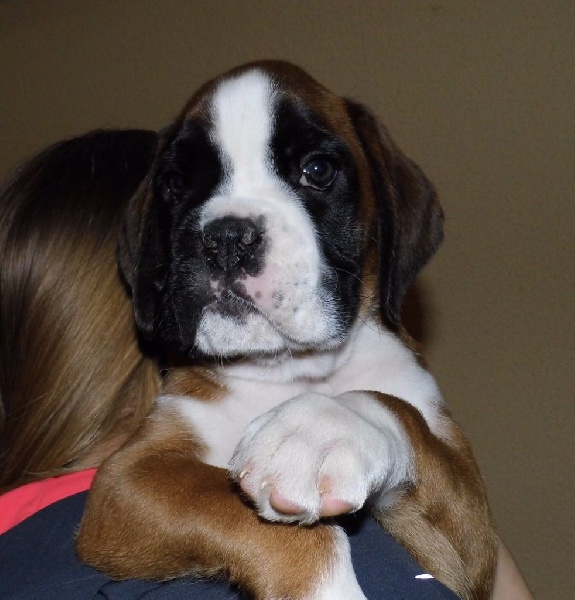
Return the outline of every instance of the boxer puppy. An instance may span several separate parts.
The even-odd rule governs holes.
[[[223,573],[256,599],[364,599],[354,574],[346,536],[328,517],[365,508],[435,577],[465,599],[489,598],[497,546],[482,481],[467,440],[449,415],[432,375],[425,369],[400,323],[400,307],[408,286],[436,250],[442,238],[442,213],[434,189],[418,167],[399,150],[366,107],[331,93],[296,66],[268,60],[243,66],[205,84],[191,99],[175,123],[164,132],[152,170],[131,203],[120,248],[120,264],[132,294],[136,323],[143,337],[169,354],[186,355],[188,364],[168,370],[164,394],[137,434],[102,466],[94,484],[77,540],[82,560],[118,578],[156,578]]]

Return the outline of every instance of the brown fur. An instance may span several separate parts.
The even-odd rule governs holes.
[[[192,367],[188,366],[176,368],[170,370],[164,379],[162,388],[164,394],[182,395],[192,397],[206,401],[206,402],[215,401],[222,398],[226,391],[225,383],[211,370],[205,367],[201,366]]]
[[[380,400],[396,414],[409,434],[414,450],[417,478],[415,485],[408,489],[392,509],[375,516],[382,524],[418,561],[426,569],[465,600],[487,599],[491,596],[497,539],[492,527],[485,489],[469,444],[462,432],[446,412],[444,422],[450,443],[443,441],[433,435],[419,412],[407,403],[394,397],[379,394]]]
[[[154,578],[165,579],[186,574],[214,575],[222,572],[257,599],[272,598],[301,598],[326,567],[332,545],[332,529],[324,525],[306,528],[264,522],[241,498],[225,470],[207,465],[200,460],[201,447],[178,417],[165,411],[154,412],[125,447],[101,467],[90,495],[77,544],[78,551],[83,560],[118,578]]]

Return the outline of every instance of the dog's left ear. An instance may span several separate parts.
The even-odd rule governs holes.
[[[130,292],[137,328],[146,340],[154,340],[161,295],[165,282],[167,270],[167,253],[165,240],[169,227],[159,202],[154,202],[153,180],[154,176],[154,169],[148,175],[130,201],[118,243],[118,261],[121,272]]]
[[[379,282],[380,308],[383,320],[395,330],[400,326],[402,300],[409,286],[421,269],[435,253],[443,238],[443,213],[433,186],[418,166],[405,155],[391,139],[388,133],[366,107],[348,100],[348,112],[368,162],[373,190],[378,205],[379,223]]]

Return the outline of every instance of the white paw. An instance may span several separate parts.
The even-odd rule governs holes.
[[[410,478],[411,448],[407,437],[392,414],[367,393],[353,392],[334,397],[317,394],[306,394],[287,401],[257,418],[247,427],[230,463],[231,473],[246,494],[254,501],[261,517],[273,521],[312,523],[325,516],[331,516],[360,509],[368,499],[391,493]]]

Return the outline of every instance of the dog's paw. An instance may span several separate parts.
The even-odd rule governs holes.
[[[231,460],[230,467],[232,476],[256,505],[260,516],[268,520],[311,524],[320,518],[358,510],[372,497],[391,493],[410,478],[411,450],[408,438],[393,415],[367,392],[352,392],[333,397],[317,394],[305,394],[285,402],[254,420],[247,428]]]

